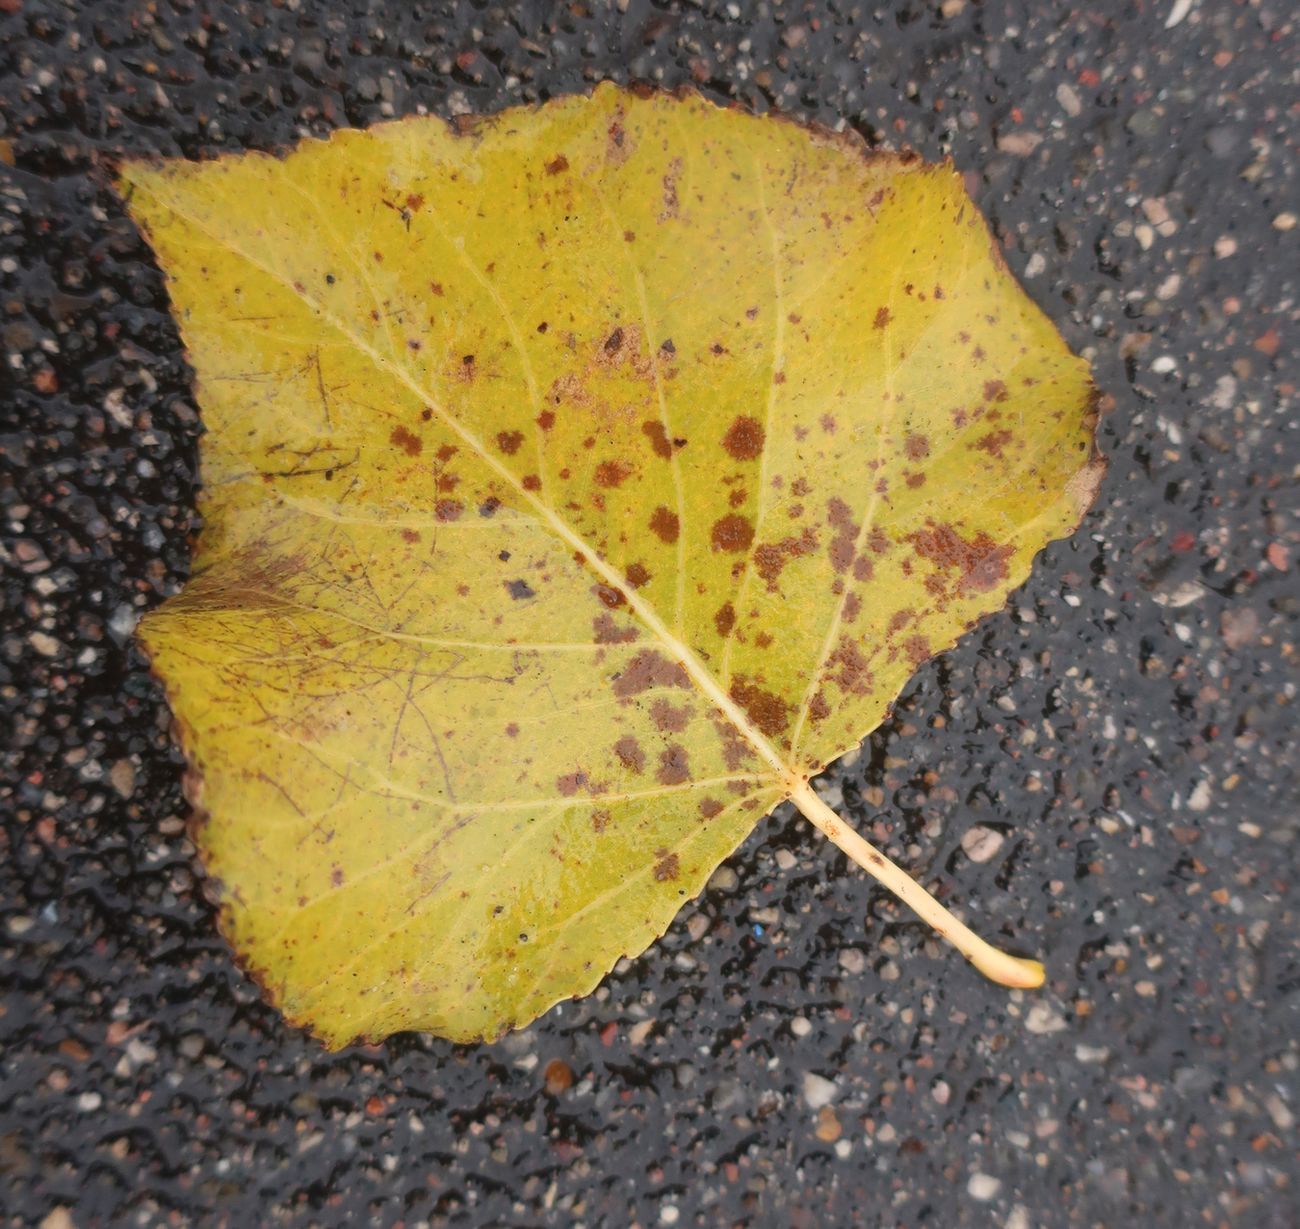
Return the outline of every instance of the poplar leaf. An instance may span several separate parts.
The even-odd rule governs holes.
[[[856,138],[713,106],[696,96],[634,93],[603,85],[593,93],[455,125],[420,117],[304,142],[290,153],[125,165],[117,183],[165,269],[204,415],[202,530],[189,585],[141,624],[140,636],[169,695],[191,771],[201,853],[222,897],[222,925],[245,964],[286,1016],[334,1046],[414,1028],[461,1040],[493,1037],[594,986],[621,955],[642,952],[767,812],[786,798],[917,908],[940,907],[827,811],[807,782],[878,724],[918,663],[948,647],[1024,579],[1037,550],[1076,528],[1102,477],[1089,372],[1015,283],[953,168],[864,150]]]

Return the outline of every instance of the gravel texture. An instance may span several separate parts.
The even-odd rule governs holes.
[[[7,736],[0,799],[0,1226],[116,1225],[919,1226],[1291,1226],[1300,1221],[1294,1117],[1300,1110],[1296,894],[1297,437],[1297,14],[1287,1],[828,3],[313,4],[306,0],[0,0],[0,490],[3,574],[0,693]],[[1009,994],[978,979],[786,809],[766,820],[652,950],[614,972],[597,993],[494,1045],[462,1048],[414,1035],[332,1056],[282,1024],[233,965],[195,878],[167,710],[129,636],[136,618],[185,579],[200,426],[158,271],[104,180],[104,157],[125,151],[201,157],[414,112],[463,113],[580,89],[603,77],[648,79],[855,127],[870,142],[954,157],[1003,242],[1009,263],[1094,368],[1113,405],[1102,432],[1112,465],[1100,504],[1071,543],[1053,546],[1004,613],[918,675],[891,720],[823,781],[826,795],[986,931],[1047,958],[1051,978],[1040,994]]]

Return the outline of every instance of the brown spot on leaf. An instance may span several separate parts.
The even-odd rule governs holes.
[[[617,678],[613,682],[613,691],[618,698],[625,699],[655,687],[688,687],[689,679],[685,669],[678,663],[670,661],[654,650],[642,650],[636,654]]]
[[[908,638],[904,643],[904,650],[911,661],[915,665],[919,665],[926,660],[931,654],[929,641],[925,636],[917,634]]]
[[[917,433],[909,433],[906,437],[904,445],[904,451],[907,457],[912,460],[921,460],[930,454],[930,444],[928,439],[925,435]]]
[[[619,626],[608,613],[602,613],[593,619],[593,627],[595,643],[600,644],[608,644],[631,643],[638,639],[639,633],[637,628],[630,626]]]
[[[616,327],[609,335],[604,343],[603,348],[606,355],[612,357],[618,354],[623,345],[624,339],[624,331],[622,327]]]
[[[754,533],[752,524],[746,517],[733,513],[721,518],[713,524],[711,536],[713,549],[733,553],[737,553],[746,550],[752,542]]]
[[[1013,433],[1009,428],[988,432],[976,442],[976,448],[987,452],[991,456],[1001,460],[1003,453],[1003,448],[1014,439]]]
[[[449,522],[458,520],[463,513],[463,504],[455,500],[443,499],[437,501],[435,505],[435,517],[440,522]]]
[[[625,736],[615,743],[613,749],[615,755],[623,766],[638,775],[644,773],[645,763],[645,757],[644,752],[636,738],[631,736]]]
[[[761,456],[763,450],[765,435],[763,426],[751,416],[736,416],[722,440],[723,446],[732,457],[738,460],[753,460]]]
[[[876,312],[873,323],[873,328],[879,330],[886,328],[889,324],[892,318],[892,314],[889,308],[882,306]]]
[[[763,733],[772,737],[782,733],[788,724],[789,705],[778,696],[763,689],[743,676],[737,676],[732,682],[729,693],[732,699],[743,708],[751,721]]]
[[[421,454],[423,447],[423,441],[404,426],[398,425],[392,431],[390,437],[391,443],[402,449],[410,456],[415,456]]]
[[[685,747],[679,744],[673,744],[661,752],[656,780],[663,785],[671,786],[683,783],[690,779],[689,755]]]
[[[611,819],[611,813],[607,810],[600,809],[592,811],[591,820],[593,831],[599,834],[603,832],[607,827]]]
[[[501,451],[508,455],[514,455],[522,444],[524,437],[522,433],[517,431],[504,431],[497,434],[496,441]]]
[[[872,677],[867,661],[856,641],[847,637],[842,639],[829,660],[830,665],[835,667],[834,680],[844,691],[860,695],[865,694],[870,688]]]
[[[586,784],[588,777],[584,771],[578,770],[556,777],[556,786],[561,796],[570,797],[575,795],[582,786]]]
[[[595,472],[595,480],[598,485],[608,488],[615,488],[621,485],[632,471],[630,466],[623,462],[615,460],[606,460],[597,465]]]
[[[526,580],[518,579],[505,582],[505,586],[513,600],[525,600],[536,596],[535,592],[529,585]]]
[[[670,853],[666,850],[662,849],[656,851],[657,861],[653,870],[655,881],[664,882],[676,880],[679,875],[679,859],[677,853]]]
[[[650,712],[657,729],[662,733],[680,733],[687,727],[691,713],[689,706],[675,707],[666,699],[661,697],[652,703]]]
[[[817,538],[809,527],[798,537],[789,536],[776,543],[763,543],[754,550],[754,566],[760,577],[766,582],[769,591],[777,592],[777,582],[783,569],[791,559],[808,554],[817,547]]]
[[[646,421],[642,427],[642,431],[650,440],[655,454],[664,459],[670,459],[673,454],[672,442],[668,439],[663,424],[658,421]]]
[[[808,710],[810,720],[816,723],[825,719],[830,713],[829,705],[823,693],[819,690],[811,699]]]
[[[853,569],[853,576],[856,581],[864,582],[872,578],[874,566],[870,559],[864,554],[854,560]]]
[[[735,772],[748,762],[752,762],[752,752],[749,744],[740,734],[734,723],[724,718],[719,714],[714,720],[714,727],[720,739],[724,761],[728,771]],[[747,787],[741,782],[733,782],[727,787],[734,792],[745,793]]]
[[[535,492],[541,490],[541,480],[537,475],[533,474],[524,477],[522,481],[523,488],[531,492]]]
[[[843,620],[848,623],[855,622],[861,611],[861,600],[856,593],[850,593],[845,597],[843,608]]]
[[[715,612],[714,618],[715,628],[719,636],[723,638],[727,637],[733,628],[736,620],[736,613],[733,605],[729,601]]]
[[[411,528],[402,528],[401,535],[404,541],[408,543],[413,544],[420,541],[420,534],[418,530]]]
[[[829,546],[829,557],[835,571],[841,573],[847,571],[854,561],[856,539],[859,527],[854,523],[849,506],[837,496],[833,496],[828,502],[827,507],[828,522],[837,531]]]
[[[617,588],[598,582],[591,590],[606,607],[613,609],[623,605],[626,601],[626,596]]]
[[[723,803],[717,799],[709,798],[705,798],[699,804],[699,812],[703,818],[708,819],[720,814],[725,808]]]
[[[672,544],[677,541],[680,530],[679,517],[665,506],[659,505],[652,514],[649,523],[650,528],[665,544]]]
[[[982,530],[970,540],[962,538],[950,524],[936,525],[931,521],[927,528],[909,535],[908,539],[922,556],[944,570],[958,572],[957,587],[963,593],[991,591],[1008,573],[1008,560],[1015,551],[1012,544],[999,545]]]
[[[537,415],[536,421],[539,427],[543,430],[549,430],[554,426],[556,419],[555,414],[549,410],[544,410]]]
[[[1009,398],[1004,381],[998,380],[989,380],[984,383],[983,389],[985,401],[1002,402]]]
[[[678,216],[679,208],[678,190],[677,186],[683,164],[681,158],[673,158],[669,165],[669,169],[662,179],[662,193],[663,209],[660,215],[661,222]]]
[[[545,164],[545,169],[548,175],[556,175],[564,172],[569,169],[569,163],[563,154],[557,154],[553,159]]]
[[[628,566],[625,572],[625,578],[630,585],[635,588],[642,588],[651,578],[651,574],[642,563],[636,562]]]

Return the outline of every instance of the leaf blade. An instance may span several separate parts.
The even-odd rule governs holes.
[[[768,808],[875,725],[915,665],[1000,601],[1043,542],[1072,528],[1086,503],[1069,483],[1092,472],[1087,374],[989,251],[987,233],[951,172],[858,155],[839,142],[688,100],[600,91],[593,98],[500,117],[458,137],[433,121],[411,121],[304,147],[281,163],[255,155],[197,167],[128,168],[133,207],[168,271],[211,431],[198,580],[142,628],[206,787],[205,851],[215,874],[232,885],[225,924],[288,1014],[335,1043],[421,1026],[462,1039],[493,1034],[593,985],[618,955],[640,951]],[[501,877],[488,855],[525,838],[503,819],[517,801],[551,843],[514,872],[499,912],[478,918],[477,878]],[[1019,449],[1003,488],[955,518],[973,460]],[[646,781],[732,783],[701,815],[645,790]],[[900,272],[918,218],[952,213],[950,233]],[[593,921],[576,956],[553,935],[574,914]],[[862,489],[862,434],[892,487]],[[1016,348],[981,380],[982,336]],[[547,706],[564,721],[538,721],[520,755],[521,713]],[[757,210],[735,205],[742,169],[762,185]],[[348,944],[345,973],[368,975],[346,991],[325,966]],[[347,881],[385,885],[349,911]],[[552,935],[544,953],[517,937],[541,925]],[[430,825],[439,802],[474,821]],[[301,202],[320,227],[306,234],[286,202]],[[608,795],[610,819],[597,830],[589,812]],[[1037,446],[1019,448],[1028,409]],[[430,974],[428,949],[452,953]],[[761,232],[767,263],[747,258]],[[250,813],[275,821],[250,833]],[[1015,412],[1020,430],[993,425]]]

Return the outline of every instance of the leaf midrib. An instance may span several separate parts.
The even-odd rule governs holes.
[[[548,505],[524,488],[520,480],[492,455],[476,434],[468,429],[400,365],[378,351],[309,294],[295,286],[291,280],[259,260],[173,200],[128,178],[131,188],[158,201],[233,256],[256,269],[296,297],[370,360],[377,370],[396,379],[433,411],[554,533],[581,555],[588,568],[625,597],[632,611],[659,642],[660,646],[680,663],[702,693],[709,698],[774,771],[777,780],[788,796],[803,780],[754,724],[687,644],[673,635],[653,607],[628,587],[616,570]]]

